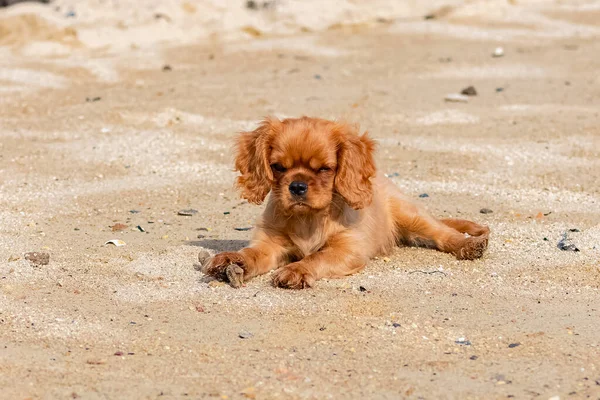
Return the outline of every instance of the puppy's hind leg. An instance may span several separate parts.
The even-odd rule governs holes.
[[[489,235],[490,230],[487,226],[483,226],[471,221],[460,219],[447,218],[439,220],[446,225],[450,227],[455,229],[461,233],[466,233],[472,236],[476,236]]]
[[[453,254],[459,259],[473,260],[482,257],[488,245],[489,229],[468,220],[450,219],[438,220],[417,207],[402,199],[393,198],[391,205],[391,209],[400,241],[407,243],[433,243],[438,250]],[[467,237],[464,233],[471,235]]]

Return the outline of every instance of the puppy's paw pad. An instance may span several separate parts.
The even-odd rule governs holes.
[[[303,289],[312,287],[315,281],[314,277],[302,268],[297,268],[289,266],[281,268],[274,273],[272,282],[275,287],[290,289]]]
[[[473,260],[481,258],[487,248],[488,244],[488,238],[486,234],[482,236],[476,236],[468,238],[468,239],[462,248],[457,252],[457,258],[461,260]]]
[[[225,272],[227,277],[227,279],[232,287],[237,288],[243,286],[244,282],[244,269],[239,266],[235,264],[230,264],[225,268]]]

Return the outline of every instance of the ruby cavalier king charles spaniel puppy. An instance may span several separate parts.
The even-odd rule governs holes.
[[[299,289],[311,287],[321,278],[339,278],[362,270],[370,258],[387,254],[397,245],[410,245],[428,247],[452,254],[463,261],[481,258],[488,244],[489,228],[470,221],[459,219],[437,219],[403,195],[391,181],[377,172],[373,157],[375,142],[365,133],[361,136],[355,128],[343,123],[304,117],[296,119],[265,119],[255,131],[241,133],[238,139],[235,166],[241,175],[236,179],[243,198],[251,203],[261,204],[270,192],[269,199],[249,245],[237,252],[222,252],[204,262],[203,273],[238,287],[253,277],[275,270],[271,280],[276,287]]]

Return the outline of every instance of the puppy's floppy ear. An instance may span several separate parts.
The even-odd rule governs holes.
[[[266,118],[255,131],[247,132],[242,132],[237,139],[236,147],[235,168],[242,174],[237,179],[237,186],[240,188],[242,197],[255,204],[261,204],[270,190],[273,182],[273,174],[269,163],[270,147],[273,138],[282,124],[278,119]]]
[[[376,169],[373,157],[373,153],[375,146],[375,142],[370,138],[366,132],[361,136],[357,135],[357,131],[346,125],[337,125],[334,130],[338,136],[338,167],[334,183],[335,189],[346,201],[351,207],[357,210],[368,206],[372,200],[373,192],[371,178],[375,175]]]

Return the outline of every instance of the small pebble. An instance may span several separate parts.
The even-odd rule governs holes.
[[[364,286],[360,286],[359,289],[360,292],[366,292],[367,290]]]
[[[314,77],[315,79],[320,80],[322,79],[321,75],[317,74],[315,74]]]
[[[194,209],[185,209],[178,211],[178,213],[177,214],[181,216],[192,216],[198,213],[198,211]]]
[[[469,101],[469,97],[462,94],[449,94],[445,96],[444,99],[447,102],[459,102],[466,103]]]
[[[514,348],[520,346],[520,343],[512,343],[507,346],[510,348]]]
[[[426,193],[423,193],[419,195],[419,198],[427,198],[430,196]]]
[[[401,327],[401,324],[399,323],[394,322],[393,324],[392,322],[392,326],[395,328]]]
[[[463,95],[470,96],[476,96],[477,94],[477,92],[474,86],[469,86],[465,88],[461,91],[462,96]]]
[[[141,212],[138,210],[132,210],[128,211],[132,214],[136,214]]]
[[[468,358],[471,360],[477,360],[478,358],[478,356],[474,355]]]
[[[497,58],[498,57],[502,57],[504,54],[504,49],[501,47],[497,47],[494,51],[492,55],[492,56]]]
[[[126,244],[123,240],[117,239],[113,239],[106,242],[105,241],[105,245],[107,245],[111,244],[117,247],[125,246]]]
[[[27,252],[29,253],[25,253],[24,258],[29,261],[34,265],[38,266],[47,265],[49,264],[50,255],[48,253],[38,252]]]
[[[568,238],[568,234],[569,233],[565,232],[562,237],[557,244],[557,246],[560,250],[565,251],[569,251],[578,252],[580,251],[576,245],[572,243],[570,238]]]
[[[251,333],[247,331],[241,331],[238,336],[240,337],[238,338],[245,339],[252,338],[254,335]]]
[[[172,67],[170,65],[166,64],[167,65],[164,65],[162,69],[164,72],[168,72],[172,71]]]
[[[232,214],[228,211],[222,213],[225,215],[229,215]]]
[[[455,343],[458,344],[466,346],[471,346],[472,343],[468,340],[467,340],[463,337],[456,339]]]
[[[95,97],[86,97],[86,102],[96,102],[101,100],[101,97],[97,97],[99,96]]]
[[[504,91],[504,88],[500,87],[498,87],[497,89],[496,87],[496,92],[500,92]]]
[[[249,231],[253,229],[253,227],[235,227],[234,229],[237,231]]]
[[[141,232],[145,232],[144,228],[139,225],[138,224],[137,229]]]
[[[493,213],[493,210],[492,210],[488,208],[482,208],[481,210],[480,208],[480,213],[483,214],[489,214]]]

